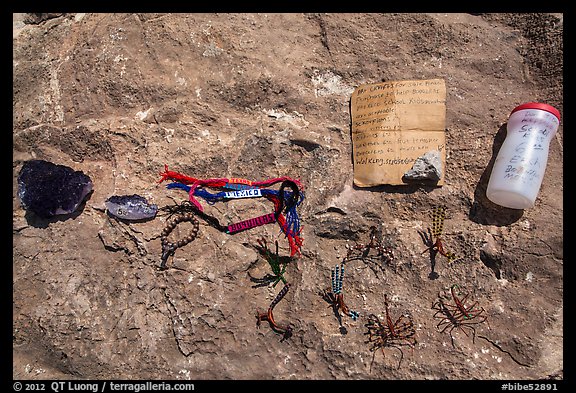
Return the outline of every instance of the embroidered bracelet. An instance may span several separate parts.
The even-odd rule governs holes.
[[[227,233],[231,234],[250,229],[262,225],[277,222],[287,238],[290,246],[292,256],[300,252],[302,244],[300,222],[296,209],[304,199],[304,195],[300,193],[296,184],[291,181],[287,180],[282,183],[279,191],[264,189],[259,190],[261,195],[274,202],[275,206],[275,212],[229,225],[223,230]],[[212,194],[203,189],[197,188],[195,194],[214,203],[221,200],[225,200],[224,193]],[[167,189],[179,188],[192,194],[192,187],[181,183],[172,183],[167,185]],[[286,187],[292,188],[292,192],[284,191]],[[284,208],[286,211],[286,217],[281,214]]]
[[[195,197],[200,197],[211,205],[217,202],[240,198],[264,197],[272,201],[275,206],[275,212],[246,220],[224,227],[225,232],[231,234],[274,222],[278,222],[281,229],[287,238],[290,246],[292,256],[300,252],[302,244],[300,221],[296,209],[304,199],[304,193],[300,191],[301,185],[299,181],[288,177],[275,178],[256,182],[245,179],[235,178],[220,178],[202,179],[194,178],[169,170],[166,164],[159,183],[166,180],[173,180],[174,182],[167,185],[167,189],[179,188],[189,193],[189,201],[199,212],[203,213],[203,208]],[[219,188],[225,188],[233,191],[224,191],[213,194],[202,187]],[[282,181],[279,191],[264,188]],[[292,191],[284,191],[289,187]],[[286,215],[281,215],[284,210]]]
[[[157,183],[162,183],[163,181],[170,180],[187,185],[190,185],[191,189],[190,196],[190,202],[196,206],[199,211],[203,211],[203,208],[197,200],[193,197],[195,189],[201,186],[214,188],[245,189],[248,187],[256,188],[267,187],[287,180],[296,184],[299,189],[304,189],[298,180],[285,176],[285,177],[274,178],[262,181],[251,181],[246,179],[234,178],[218,178],[200,179],[187,176],[180,173],[168,170],[168,166],[166,164],[164,172],[160,173],[161,178]]]

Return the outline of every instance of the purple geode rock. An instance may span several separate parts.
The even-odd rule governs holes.
[[[154,204],[150,204],[145,198],[136,194],[131,195],[112,196],[105,201],[106,208],[110,214],[118,218],[126,220],[144,220],[154,218],[156,215],[158,210],[158,206]]]
[[[77,171],[67,166],[59,165],[43,160],[31,160],[24,163],[18,177],[18,196],[24,208],[43,218],[73,213],[92,190],[93,186],[91,179],[81,171]]]

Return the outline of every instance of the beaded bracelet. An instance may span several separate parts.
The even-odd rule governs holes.
[[[161,233],[162,255],[162,260],[160,268],[162,270],[166,269],[167,258],[175,253],[176,249],[184,246],[191,242],[197,237],[199,229],[199,223],[195,216],[191,213],[183,213],[185,214],[180,214],[167,222],[165,227]],[[185,221],[192,222],[192,228],[187,236],[184,237],[176,242],[172,242],[168,241],[168,237],[170,234],[178,224]]]
[[[275,220],[284,206],[286,209],[286,219],[288,227],[284,232],[288,232],[297,233],[300,225],[298,215],[296,209],[304,199],[304,195],[300,192],[295,184],[291,185],[288,180],[282,183],[284,187],[289,186],[293,186],[294,192],[286,191],[281,187],[279,191],[274,190],[253,188],[231,192],[222,192],[213,194],[201,188],[194,189],[194,195],[199,196],[208,202],[208,204],[213,204],[219,201],[224,201],[230,199],[258,197],[265,197],[271,200],[279,199],[282,203],[276,210]],[[253,227],[270,223],[275,221],[268,215],[245,221],[229,228],[229,233],[233,233],[240,230],[249,229]],[[190,193],[192,190],[190,186],[180,183],[172,183],[167,185],[167,189],[180,188]],[[257,222],[262,219],[265,222]]]
[[[191,187],[190,198],[190,202],[196,206],[199,211],[203,211],[203,208],[200,204],[194,197],[194,193],[195,189],[201,186],[216,188],[245,189],[247,187],[257,188],[262,187],[267,187],[287,180],[292,182],[302,189],[302,186],[299,180],[293,179],[287,176],[260,181],[251,181],[246,179],[232,178],[218,178],[200,179],[187,176],[180,173],[168,170],[168,166],[166,164],[164,172],[160,173],[161,178],[157,183],[162,183],[163,181],[170,180],[188,185]]]

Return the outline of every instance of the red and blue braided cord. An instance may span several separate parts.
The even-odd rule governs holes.
[[[290,246],[292,256],[300,252],[303,242],[300,236],[301,231],[300,222],[296,208],[302,203],[305,195],[301,192],[298,193],[298,200],[290,206],[284,206],[280,197],[280,191],[268,189],[260,189],[261,195],[272,201],[275,205],[275,211],[277,215],[276,221],[287,238]],[[201,206],[194,196],[198,196],[204,199],[207,203],[212,204],[217,202],[226,200],[226,192],[221,192],[213,194],[199,187],[198,183],[192,185],[188,185],[180,182],[174,182],[167,185],[168,189],[178,188],[188,192],[190,202],[203,211]],[[284,200],[290,200],[295,192],[284,191]],[[286,211],[286,216],[284,217],[279,210],[284,207]]]

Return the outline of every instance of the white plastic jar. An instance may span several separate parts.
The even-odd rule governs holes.
[[[558,110],[548,104],[531,102],[520,105],[512,111],[507,124],[507,133],[506,138],[499,151],[493,167],[486,191],[487,198],[497,204],[505,207],[517,209],[524,209],[533,207],[542,182],[547,163],[550,142],[557,130],[560,122],[560,114]]]

